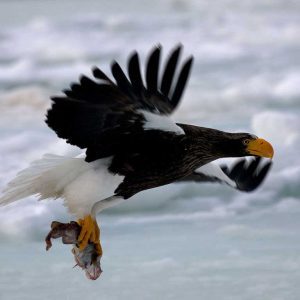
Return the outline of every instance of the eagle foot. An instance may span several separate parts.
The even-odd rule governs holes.
[[[81,230],[79,235],[77,239],[77,244],[80,251],[82,251],[87,247],[89,243],[93,243],[98,256],[102,256],[102,252],[103,253],[100,241],[100,230],[96,220],[90,215],[88,215],[83,218],[84,219],[80,219],[76,222],[81,226]]]

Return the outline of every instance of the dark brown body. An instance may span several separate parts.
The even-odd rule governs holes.
[[[137,135],[133,139],[128,139],[121,149],[119,153],[116,153],[109,169],[111,172],[126,176],[123,183],[116,190],[117,195],[122,196],[126,199],[143,190],[149,189],[171,183],[191,174],[198,168],[220,157],[224,157],[224,143],[223,141],[224,135],[231,136],[232,134],[223,132],[216,130],[189,125],[179,124],[180,127],[185,131],[185,135],[177,135],[171,132],[149,130],[147,134]],[[206,139],[209,133],[211,139]]]

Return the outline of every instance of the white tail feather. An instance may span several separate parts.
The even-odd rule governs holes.
[[[18,173],[16,177],[10,182],[8,184],[4,191],[4,195],[0,199],[0,206],[5,205],[26,197],[33,195],[38,195],[41,199],[61,197],[65,187],[78,176],[88,169],[88,165],[83,158],[64,157],[50,154],[46,154],[42,159],[35,161],[26,169]]]

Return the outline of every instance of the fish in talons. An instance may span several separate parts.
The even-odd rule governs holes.
[[[62,239],[63,244],[73,244],[72,253],[77,264],[73,267],[78,266],[84,271],[88,279],[94,280],[98,279],[102,272],[100,261],[103,254],[99,254],[99,248],[98,248],[100,244],[89,241],[84,249],[80,250],[78,239],[79,236],[82,231],[82,227],[76,222],[72,221],[69,223],[61,223],[54,220],[51,225],[51,229],[45,239],[47,252],[52,246],[52,243],[51,239],[63,238]],[[100,252],[102,253],[102,248]]]

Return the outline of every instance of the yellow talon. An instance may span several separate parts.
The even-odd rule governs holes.
[[[97,221],[90,215],[88,215],[83,218],[85,219],[80,219],[76,222],[82,227],[80,233],[78,237],[79,250],[82,251],[85,249],[89,242],[91,242],[95,244],[95,248],[98,255],[102,255],[102,248],[100,242],[100,230],[98,226]]]

